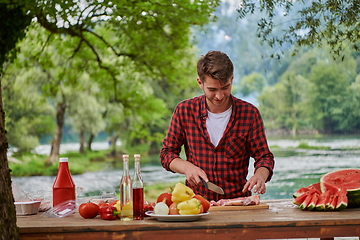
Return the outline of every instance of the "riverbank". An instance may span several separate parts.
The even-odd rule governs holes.
[[[269,145],[275,156],[275,169],[273,177],[271,181],[267,183],[267,192],[262,197],[262,199],[274,199],[291,198],[294,191],[301,187],[307,186],[318,181],[320,176],[325,173],[335,170],[346,168],[358,168],[360,165],[360,138],[348,138],[344,137],[338,138],[312,138],[293,139],[269,139]],[[68,152],[65,156],[69,156],[69,162],[71,170],[77,165],[83,173],[72,175],[75,181],[77,186],[83,189],[82,194],[86,196],[92,196],[99,195],[100,190],[111,189],[118,191],[119,187],[119,183],[122,173],[121,159],[107,162],[85,160],[76,160],[76,153]],[[152,156],[142,156],[142,161],[141,168],[145,184],[146,200],[153,199],[161,192],[170,191],[169,188],[179,181],[184,181],[184,176],[179,174],[174,174],[163,169],[159,161],[159,155]],[[26,190],[35,193],[42,190],[51,191],[51,187],[55,177],[55,175],[41,176],[19,177],[12,176],[13,182],[19,183]],[[249,177],[253,174],[253,159],[250,160]],[[106,155],[107,150],[95,151],[100,154]],[[37,167],[43,171],[47,171],[42,167]],[[55,172],[57,172],[57,164],[55,164]],[[133,169],[133,162],[129,165]],[[26,168],[22,163],[22,169]]]

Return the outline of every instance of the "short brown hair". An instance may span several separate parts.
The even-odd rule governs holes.
[[[234,69],[233,64],[229,57],[224,53],[219,51],[209,51],[206,55],[202,55],[198,61],[197,66],[197,72],[200,79],[203,83],[205,75],[207,75],[215,79],[219,80],[222,84],[226,84],[233,76],[233,73]]]

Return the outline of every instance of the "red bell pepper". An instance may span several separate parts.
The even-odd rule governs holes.
[[[117,214],[119,214],[119,212],[117,212],[117,210],[115,206],[108,205],[104,205],[100,207],[99,212],[101,218],[105,220],[113,220],[117,219]]]

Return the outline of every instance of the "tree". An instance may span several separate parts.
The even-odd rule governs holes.
[[[325,44],[329,45],[334,58],[339,57],[343,59],[345,55],[344,49],[348,47],[352,48],[356,51],[359,51],[360,27],[359,28],[360,0],[347,0],[333,1],[335,0],[315,1],[305,0],[297,1],[275,0],[243,0],[238,10],[240,18],[244,18],[249,14],[259,11],[266,14],[264,18],[262,15],[258,21],[257,35],[262,42],[266,42],[272,47],[283,46],[289,43],[296,46],[295,52],[300,48],[304,46],[313,46],[321,48]],[[280,27],[283,31],[283,35],[275,35],[272,33]],[[283,21],[279,22],[274,22],[275,16],[283,16]],[[281,53],[277,52],[272,55],[280,58]]]
[[[115,55],[126,60],[135,62],[139,69],[155,76],[165,76],[161,80],[173,82],[177,80],[177,60],[187,56],[186,48],[190,46],[189,40],[190,28],[193,24],[202,25],[209,21],[210,14],[217,5],[219,1],[202,1],[198,0],[180,1],[175,1],[170,4],[168,0],[157,1],[153,3],[148,1],[123,1],[123,0],[92,2],[66,1],[23,1],[3,0],[0,5],[1,13],[0,18],[2,22],[0,32],[1,40],[6,40],[1,42],[0,59],[1,68],[17,41],[24,35],[24,31],[34,17],[36,22],[53,34],[70,36],[77,40],[77,46],[72,49],[75,55],[83,45],[92,50],[92,58],[97,62],[99,67],[107,71],[111,76],[115,76],[112,71],[117,67],[103,61],[101,53],[97,51],[97,46],[101,44],[108,47]],[[8,145],[5,133],[4,112],[0,101],[0,183],[2,187],[0,191],[2,208],[0,212],[1,226],[1,238],[9,240],[18,238],[18,232],[16,225],[15,209],[12,196],[10,174],[7,162],[7,149]],[[94,29],[103,22],[105,27],[121,35],[121,41],[113,43]],[[115,77],[112,84],[117,85]],[[91,37],[95,38],[95,41],[91,41]],[[166,78],[167,74],[173,78]]]
[[[16,61],[12,64],[9,64],[9,69],[5,70],[3,75],[1,78],[3,92],[4,109],[6,113],[6,120],[7,137],[11,147],[17,148],[18,153],[28,152],[38,146],[40,138],[45,135],[53,133],[55,125],[53,121],[54,111],[50,103],[40,95],[37,86],[28,81],[28,78],[33,78],[33,76],[38,76],[42,75],[37,70],[26,72],[26,74],[19,74]]]
[[[18,239],[19,233],[16,223],[16,215],[14,201],[12,193],[10,173],[7,156],[8,143],[6,135],[5,124],[5,114],[3,109],[2,92],[2,87],[0,81],[0,185],[2,186],[0,189],[0,238],[4,240],[9,240]],[[0,22],[1,20],[0,29],[0,74],[2,74],[2,67],[4,62],[15,57],[15,54],[9,55],[11,53],[15,53],[14,48],[17,41],[24,37],[26,27],[30,24],[31,17],[27,16],[21,5],[11,4],[0,2]]]

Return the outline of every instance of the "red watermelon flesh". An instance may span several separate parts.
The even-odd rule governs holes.
[[[300,206],[303,201],[305,200],[308,195],[308,192],[306,192],[297,197],[293,199],[293,203]]]
[[[319,191],[319,193],[321,192],[320,185],[320,183],[314,183],[316,184],[312,184],[307,187],[302,187],[297,190],[293,195],[294,198],[296,198],[300,196],[305,193],[306,193],[312,189],[315,189]]]
[[[330,187],[328,186],[333,186],[333,188],[343,189],[347,189],[348,207],[360,207],[360,169],[344,169],[342,170],[334,171],[326,174],[321,177],[320,181],[320,185],[322,190]]]
[[[307,206],[308,211],[309,210],[313,210],[316,207],[318,200],[320,194],[316,192],[315,191],[312,195],[311,201],[310,202]]]
[[[320,192],[316,189],[313,188],[311,189],[306,193],[307,195],[305,199],[300,205],[300,209],[304,210],[304,209],[308,208],[309,205],[311,209],[317,204],[315,202],[315,205],[312,201],[313,195],[316,194],[320,194]]]
[[[312,198],[312,194],[307,193],[307,197],[305,199],[300,205],[300,209],[302,210],[306,209],[310,202]]]
[[[319,198],[315,208],[317,209],[315,210],[324,211],[326,208],[326,204],[329,200],[330,193],[328,190],[327,192],[321,193],[319,196]]]
[[[336,194],[332,194],[329,199],[329,202],[327,204],[327,210],[334,210],[336,208],[338,196],[338,193],[334,193]]]

